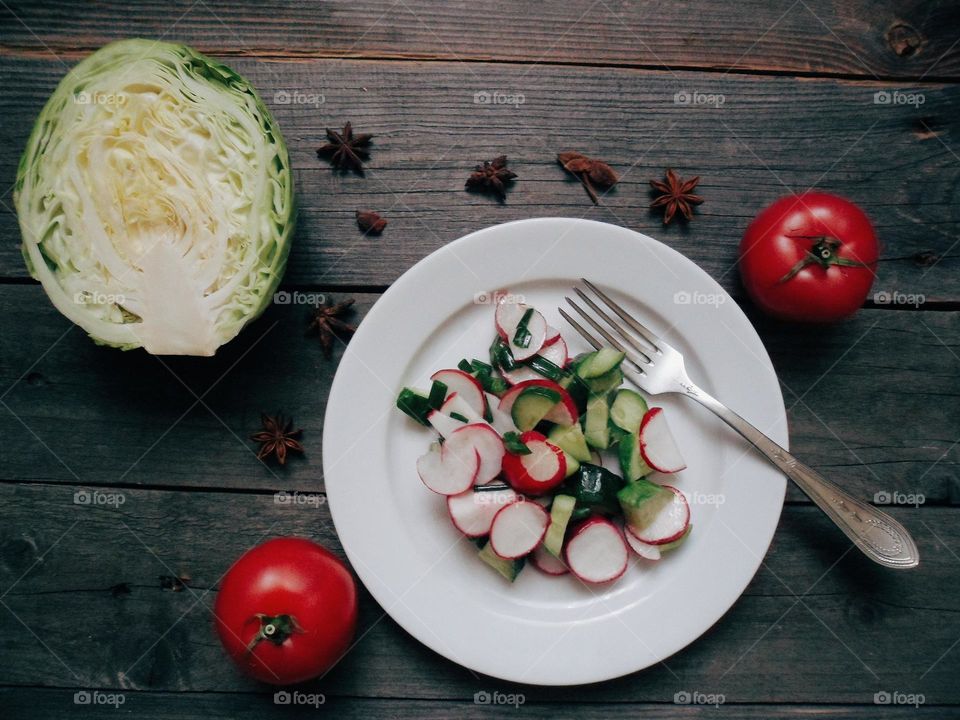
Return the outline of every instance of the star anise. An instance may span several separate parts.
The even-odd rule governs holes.
[[[343,321],[340,317],[347,314],[354,302],[353,298],[346,301],[334,304],[327,304],[317,307],[313,312],[307,331],[317,331],[325,356],[329,358],[331,354],[334,339],[342,335],[349,335],[355,332],[356,327]]]
[[[386,227],[388,221],[382,217],[379,213],[371,210],[362,211],[358,210],[356,213],[356,221],[359,228],[364,234],[380,235]]]
[[[326,131],[328,142],[317,150],[318,157],[329,159],[333,166],[341,170],[352,170],[357,174],[363,176],[364,172],[363,162],[369,159],[369,148],[373,135],[369,134],[354,134],[351,123],[347,122],[341,133],[327,128]]]
[[[558,154],[557,160],[565,170],[578,178],[581,182],[594,204],[599,204],[599,198],[596,188],[609,189],[618,183],[619,178],[616,172],[605,162],[594,159],[575,151],[566,151]]]
[[[502,203],[506,198],[506,184],[513,181],[518,175],[507,169],[507,158],[504,154],[491,161],[485,161],[481,164],[476,166],[473,172],[466,181],[465,188],[485,192],[493,192]]]
[[[663,225],[669,224],[678,210],[688,222],[693,216],[693,207],[702,203],[704,199],[692,192],[700,181],[700,176],[684,181],[671,168],[666,171],[666,181],[650,180],[651,187],[661,194],[650,205],[651,209],[664,207]]]
[[[273,456],[280,465],[284,465],[289,451],[303,453],[304,449],[301,443],[296,439],[302,435],[302,429],[292,430],[292,419],[284,419],[282,415],[271,416],[261,412],[262,429],[250,436],[251,440],[262,444],[257,454],[258,459],[263,460]]]

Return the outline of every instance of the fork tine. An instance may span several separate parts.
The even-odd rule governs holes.
[[[619,304],[615,302],[588,280],[581,277],[582,282],[586,284],[601,300],[629,326],[648,342],[650,343],[654,350],[659,350],[657,343],[657,339],[651,331],[636,320],[625,311]]]
[[[588,332],[562,308],[558,308],[559,314],[579,333],[596,349],[600,349],[602,347],[602,343],[597,340]]]
[[[654,362],[649,355],[648,349],[640,346],[634,338],[630,335],[587,295],[577,287],[573,289],[581,299],[614,330],[638,353],[649,363]]]
[[[640,372],[643,373],[643,366],[648,362],[638,358],[630,349],[626,348],[612,335],[608,331],[572,300],[568,297],[565,298],[569,305],[612,346],[616,349],[624,353],[633,366]]]

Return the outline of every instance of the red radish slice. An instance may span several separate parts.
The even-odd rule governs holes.
[[[605,583],[619,578],[626,570],[628,558],[628,550],[622,532],[611,521],[598,517],[591,517],[580,525],[566,544],[565,554],[567,565],[574,575],[585,582],[592,583]]]
[[[498,397],[490,393],[485,394],[492,420],[491,423],[493,428],[502,435],[508,432],[518,432],[518,429],[513,421],[511,414],[502,412],[498,407],[499,401]]]
[[[460,494],[447,497],[448,512],[455,527],[468,537],[480,537],[488,534],[495,516],[503,507],[517,500],[517,495],[512,489],[507,488],[499,490],[485,490],[477,491],[472,489]]]
[[[565,564],[559,559],[555,557],[540,543],[530,557],[531,563],[539,570],[549,575],[556,576],[567,574],[569,571]]]
[[[535,355],[541,350],[546,336],[547,324],[543,316],[534,309],[527,322],[527,330],[530,336],[525,347],[514,343],[516,328],[510,335],[508,339],[508,345],[516,361],[523,361]]]
[[[544,348],[555,343],[562,338],[559,330],[553,327],[548,325],[546,334],[544,342]]]
[[[449,448],[449,442],[440,448],[434,446],[431,451],[419,458],[417,462],[417,471],[423,483],[432,491],[444,495],[454,495],[462,493],[471,488],[475,481],[480,465],[480,457],[472,444],[462,443],[460,447]]]
[[[446,440],[455,431],[466,426],[463,422],[452,417],[437,410],[433,410],[427,416],[428,421],[438,434]]]
[[[560,396],[560,400],[543,419],[563,425],[572,425],[580,419],[576,404],[566,389],[553,381],[539,377],[540,378],[521,382],[511,387],[500,399],[499,408],[502,412],[510,413],[516,400],[525,388],[537,386],[546,388],[555,392]]]
[[[519,500],[500,509],[494,518],[490,532],[490,545],[495,554],[506,559],[514,559],[527,555],[541,542],[549,523],[549,513],[538,504]]]
[[[471,375],[459,369],[447,369],[436,372],[431,376],[431,380],[444,383],[447,387],[447,395],[455,393],[471,406],[475,413],[481,416],[485,415],[486,403],[483,388],[479,381]]]
[[[631,529],[627,526],[624,533],[624,538],[629,546],[636,554],[645,559],[655,561],[661,559],[661,551],[657,545],[647,543],[639,540]]]
[[[672,473],[685,469],[686,465],[682,457],[668,425],[662,408],[657,407],[649,409],[644,416],[638,431],[640,444],[640,453],[646,463],[653,469],[661,472]]]
[[[538,355],[561,368],[565,367],[569,359],[565,341],[559,339],[553,343],[542,347]],[[501,373],[506,380],[513,385],[530,380],[543,380],[543,376],[529,367],[521,365],[512,370],[508,371],[501,368]]]
[[[530,450],[529,454],[517,455],[510,453],[504,455],[502,465],[503,474],[512,487],[519,492],[534,496],[538,496],[553,489],[563,481],[567,467],[565,455],[560,448],[548,442],[542,434],[534,431],[529,431],[521,434],[520,439]]]
[[[502,339],[507,341],[511,338],[528,306],[521,303],[509,302],[503,298],[497,301],[495,312],[495,324],[497,332]]]
[[[642,542],[654,545],[663,545],[679,539],[685,533],[690,521],[690,511],[688,503],[682,493],[674,487],[668,486],[662,486],[674,493],[673,501],[665,506],[657,513],[652,522],[643,528],[633,528],[628,526],[628,530]]]
[[[448,415],[456,414],[466,418],[469,423],[485,423],[483,417],[474,410],[472,406],[461,398],[458,393],[454,393],[448,396],[440,408],[441,412]]]
[[[461,445],[470,445],[475,451],[481,462],[474,481],[476,484],[483,484],[492,480],[500,474],[505,450],[503,442],[497,432],[486,423],[478,423],[464,426],[454,431],[443,447],[458,450]]]

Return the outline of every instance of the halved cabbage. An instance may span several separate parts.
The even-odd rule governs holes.
[[[231,69],[182,45],[135,39],[110,43],[82,61],[66,75],[42,110],[19,165],[15,197],[23,241],[22,250],[32,276],[40,281],[56,307],[99,343],[127,349],[141,347],[152,354],[211,355],[268,306],[285,268],[295,216],[288,152],[273,118],[251,85]]]

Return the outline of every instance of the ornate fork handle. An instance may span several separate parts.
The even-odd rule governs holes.
[[[794,481],[812,501],[816,503],[861,550],[882,565],[896,569],[909,569],[919,564],[918,550],[911,536],[902,525],[886,513],[850,495],[796,458],[754,426],[697,386],[684,384],[684,394],[697,401],[717,415],[750,442],[786,475]]]

